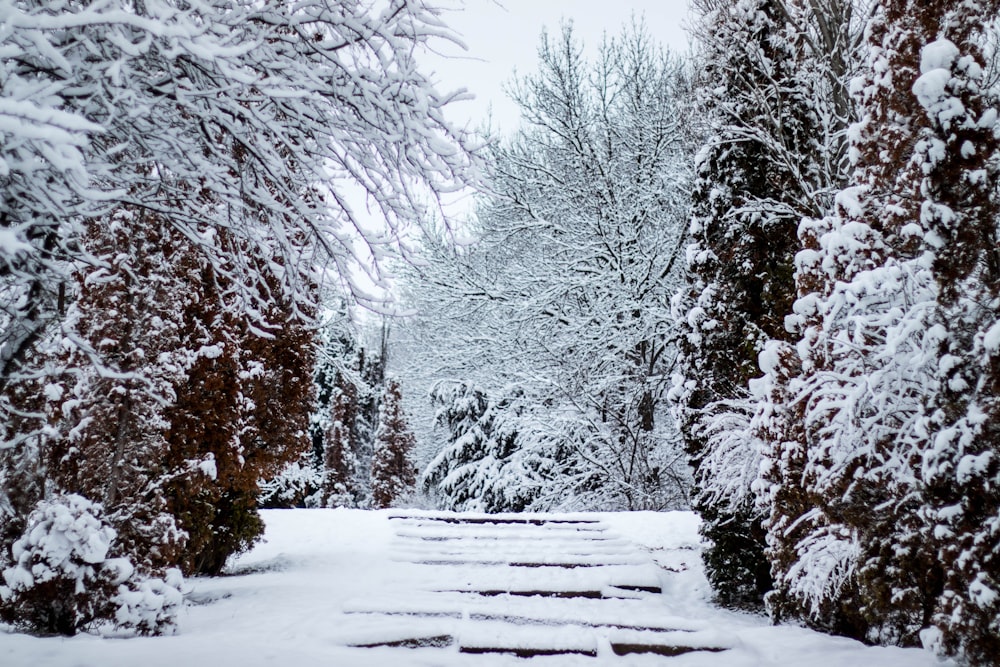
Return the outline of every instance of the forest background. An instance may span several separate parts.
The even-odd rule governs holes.
[[[2,1],[0,297],[0,616],[35,632],[167,632],[173,627],[183,574],[215,574],[262,533],[258,506],[388,506],[402,503],[481,511],[695,508],[704,519],[706,569],[721,604],[753,608],[874,643],[919,645],[986,666],[1000,653],[1000,252],[998,225],[997,1],[784,0],[694,1],[691,54],[671,54],[639,17],[586,52],[568,24],[541,37],[536,68],[509,86],[523,123],[504,138],[456,128],[443,111],[462,94],[440,93],[420,64],[421,53],[455,39],[439,10],[418,0],[271,3],[152,0],[80,2]],[[476,190],[474,216],[449,217],[448,198]],[[358,306],[388,315],[375,336],[358,329]]]

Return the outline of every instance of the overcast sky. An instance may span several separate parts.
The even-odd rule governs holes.
[[[535,72],[540,32],[545,28],[557,35],[561,19],[572,19],[575,32],[589,50],[596,49],[604,33],[615,35],[634,15],[644,18],[649,31],[659,42],[674,51],[681,52],[688,50],[688,38],[685,31],[688,22],[689,0],[446,0],[438,5],[449,8],[443,19],[462,37],[469,49],[449,48],[442,57],[426,58],[425,69],[433,72],[440,90],[466,88],[477,97],[474,101],[455,103],[450,114],[453,122],[479,128],[492,108],[493,126],[507,132],[515,130],[518,120],[517,108],[503,94],[503,85],[511,79],[514,71],[524,74]]]

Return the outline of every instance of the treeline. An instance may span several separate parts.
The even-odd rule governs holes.
[[[679,369],[672,391],[695,472],[696,504],[713,545],[706,554],[707,571],[721,599],[730,605],[765,603],[775,619],[800,618],[812,626],[877,643],[931,647],[981,665],[995,665],[1000,648],[1000,234],[998,227],[996,2],[743,0],[734,3],[699,0],[698,104],[709,124],[707,140],[697,157],[687,285],[673,305],[683,331]]]
[[[262,476],[258,501],[262,508],[313,508],[317,507],[386,508],[414,498],[417,472],[413,460],[416,441],[404,412],[402,389],[399,381],[387,373],[389,327],[383,324],[376,350],[369,348],[344,308],[333,320],[325,323],[319,333],[318,356],[313,371],[314,408],[308,418],[309,447],[278,471]]]
[[[261,484],[313,449],[336,469],[335,443],[352,444],[342,394],[359,383],[314,377],[330,360],[317,325],[346,294],[363,303],[382,259],[400,251],[431,198],[471,182],[466,138],[443,121],[441,109],[451,97],[439,94],[416,66],[412,53],[431,39],[450,39],[436,12],[419,0],[392,0],[377,11],[358,1],[277,3],[152,0],[98,2],[1,0],[4,23],[0,81],[0,620],[39,633],[97,632],[154,634],[173,631],[183,574],[218,574],[229,556],[253,545],[264,529],[257,508]],[[355,501],[389,505],[413,481],[406,455],[412,443],[399,413],[399,386],[379,376],[366,400],[368,485]],[[351,480],[323,473],[321,502],[352,491]],[[358,205],[379,209],[385,222],[379,226],[354,211]]]

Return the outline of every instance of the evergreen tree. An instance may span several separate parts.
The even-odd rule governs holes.
[[[801,616],[816,627],[872,641],[912,644],[928,619],[939,571],[920,541],[915,520],[919,494],[914,486],[915,429],[928,383],[925,326],[933,295],[925,257],[908,226],[919,210],[918,166],[908,159],[913,127],[920,124],[906,80],[914,80],[912,27],[921,20],[915,15],[909,28],[889,25],[880,7],[866,27],[868,49],[862,77],[858,79],[858,122],[851,129],[850,157],[854,167],[849,186],[838,194],[832,216],[804,219],[798,231],[803,248],[795,260],[798,298],[788,324],[802,338],[797,346],[774,344],[767,354],[765,384],[771,386],[760,413],[762,432],[768,443],[762,478],[762,504],[768,509],[768,551],[776,581],[768,602],[774,616]]]
[[[544,483],[540,468],[556,468],[551,456],[539,455],[538,449],[520,437],[518,416],[517,396],[507,396],[498,400],[490,397],[484,390],[469,382],[441,381],[432,386],[431,400],[436,409],[435,425],[445,432],[446,444],[427,465],[421,475],[421,486],[443,508],[454,511],[471,511],[492,513],[526,511],[545,491],[553,494],[566,493],[567,470],[561,468]],[[562,461],[571,459],[567,452],[563,452]]]
[[[273,475],[308,449],[308,414],[312,401],[309,376],[314,363],[312,332],[276,299],[263,316],[272,323],[251,329],[246,321],[230,317],[223,308],[218,293],[226,288],[226,282],[204,263],[187,290],[201,296],[183,315],[190,338],[187,349],[195,351],[181,383],[175,389],[176,399],[164,411],[169,424],[170,461],[177,467],[184,461],[197,461],[202,475],[177,476],[167,485],[171,508],[190,537],[180,564],[186,572],[219,574],[230,555],[248,549],[264,531],[257,509],[260,479]]]
[[[176,316],[197,300],[186,273],[198,260],[159,215],[121,207],[102,225],[94,225],[86,240],[99,263],[95,268],[82,266],[78,272],[76,298],[68,310],[64,348],[55,352],[62,368],[83,370],[66,372],[61,382],[49,385],[50,422],[60,425],[58,436],[50,436],[44,448],[47,479],[62,492],[79,494],[102,504],[124,550],[136,563],[155,571],[178,563],[178,551],[188,540],[168,506],[165,484],[178,474],[185,474],[201,462],[170,460],[169,423],[163,413],[163,404],[174,400],[190,356],[185,320]],[[95,356],[101,359],[99,368],[88,362]],[[104,313],[104,317],[87,317],[94,312]]]
[[[348,383],[338,390],[332,405],[332,417],[324,438],[323,479],[324,506],[330,507],[345,506],[350,507],[355,505],[359,493],[355,486],[358,466],[354,441],[354,426],[357,409],[357,394],[353,385]]]
[[[802,338],[796,350],[774,346],[768,358],[770,405],[796,405],[800,419],[762,420],[773,431],[763,483],[770,509],[768,545],[778,579],[771,606],[826,628],[881,643],[932,643],[935,624],[945,650],[962,652],[975,664],[992,664],[997,624],[995,590],[996,498],[995,437],[985,425],[996,394],[990,385],[986,333],[996,320],[995,305],[996,201],[996,98],[984,86],[981,45],[985,26],[998,9],[990,3],[882,3],[878,4],[867,28],[868,53],[863,77],[858,81],[859,119],[851,130],[854,169],[849,186],[838,195],[835,214],[801,224],[802,251],[797,258],[798,299],[793,320]]]
[[[12,547],[13,564],[2,571],[4,583],[0,605],[0,618],[18,628],[36,632],[72,635],[82,630],[114,630],[119,633],[158,634],[174,631],[177,613],[183,602],[178,570],[167,570],[165,579],[154,579],[138,573],[127,557],[123,557],[117,547],[116,532],[102,512],[100,506],[76,494],[59,494],[39,502],[27,521],[30,528]]]
[[[834,2],[825,7],[786,0],[744,0],[734,3],[703,2],[698,34],[702,42],[699,105],[707,119],[709,139],[697,157],[688,261],[689,284],[673,301],[682,332],[680,368],[671,394],[676,403],[687,450],[696,472],[695,508],[704,516],[703,533],[712,542],[705,553],[706,571],[721,602],[734,605],[758,604],[771,585],[760,512],[751,489],[759,465],[760,445],[750,425],[757,407],[749,382],[759,374],[758,358],[768,341],[790,339],[784,323],[794,301],[793,259],[798,249],[796,230],[802,215],[819,213],[840,176],[838,134],[843,129],[843,77],[849,53],[850,3]]]
[[[416,471],[411,460],[415,439],[410,430],[403,412],[401,388],[399,382],[391,378],[387,383],[380,404],[378,426],[376,433],[374,454],[372,460],[371,472],[373,505],[377,508],[387,508],[404,498],[413,491],[416,481]]]
[[[911,90],[923,113],[916,127],[912,161],[919,164],[919,217],[914,220],[933,259],[931,268],[937,288],[937,307],[930,322],[930,335],[935,343],[935,390],[920,426],[928,438],[920,459],[920,480],[926,485],[925,532],[920,539],[937,545],[936,561],[944,566],[942,589],[933,620],[942,635],[942,649],[963,655],[972,665],[993,665],[1000,654],[1000,225],[1000,199],[996,188],[1000,174],[1000,150],[996,122],[1000,108],[1000,92],[987,86],[982,49],[985,32],[1000,11],[1000,1],[968,0],[960,3],[939,1],[886,6],[886,23],[906,27],[916,13],[924,20],[913,27],[921,68]]]

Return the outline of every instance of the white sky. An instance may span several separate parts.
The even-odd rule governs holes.
[[[616,35],[633,16],[644,18],[650,34],[663,45],[676,52],[686,52],[689,42],[685,29],[689,21],[689,0],[448,0],[437,4],[448,9],[443,20],[460,35],[468,47],[464,52],[457,47],[448,48],[440,57],[424,57],[424,70],[433,72],[439,90],[446,91],[465,88],[475,96],[475,100],[453,104],[449,114],[453,122],[476,129],[484,124],[491,108],[494,127],[508,133],[516,129],[518,118],[517,107],[504,95],[503,86],[510,81],[515,70],[521,75],[532,73],[537,69],[537,48],[542,28],[557,36],[562,18],[572,19],[576,35],[590,52],[596,48],[604,34]]]

